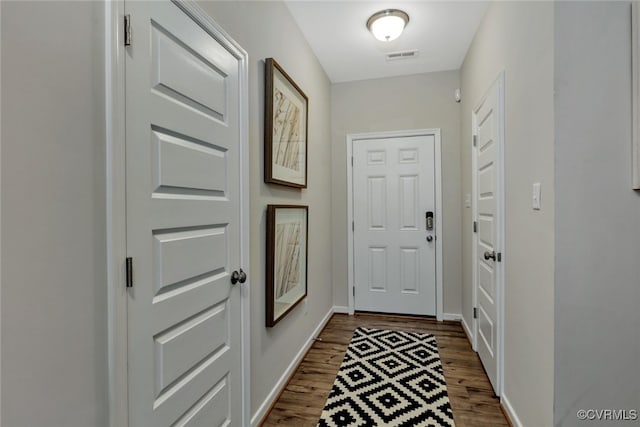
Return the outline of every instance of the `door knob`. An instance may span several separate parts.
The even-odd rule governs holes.
[[[427,242],[432,242],[433,238],[431,235],[428,235],[426,238]]]
[[[484,259],[487,260],[491,259],[494,261],[496,261],[496,255],[495,251],[490,252],[486,251],[484,253]]]
[[[232,285],[235,285],[239,280],[239,275],[238,271],[233,271],[231,275],[231,281]]]
[[[239,282],[241,283],[241,284],[246,282],[247,278],[247,276],[245,272],[241,269],[238,270],[240,271],[233,271],[231,275],[231,283],[234,285]]]

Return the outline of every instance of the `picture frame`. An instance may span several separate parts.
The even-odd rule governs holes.
[[[308,222],[308,206],[298,205],[267,205],[266,265],[266,327],[273,327],[304,299],[307,295]]]
[[[264,182],[298,188],[307,188],[307,148],[308,126],[308,97],[293,80],[273,58],[265,58],[265,112],[264,135]]]

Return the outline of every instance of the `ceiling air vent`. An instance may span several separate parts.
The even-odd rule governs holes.
[[[387,61],[392,61],[408,59],[414,58],[418,56],[419,51],[417,50],[405,50],[407,51],[402,51],[387,53],[385,56]]]

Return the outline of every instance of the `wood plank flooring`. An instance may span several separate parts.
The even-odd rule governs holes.
[[[493,392],[476,353],[472,349],[459,322],[439,322],[430,319],[372,314],[357,314],[353,316],[335,314],[306,355],[295,373],[265,419],[262,425],[266,427],[284,426],[309,427],[316,425],[328,396],[354,330],[359,326],[371,328],[408,330],[423,333],[430,333],[436,336],[456,426],[490,427],[509,426],[500,408],[499,400],[493,397]]]

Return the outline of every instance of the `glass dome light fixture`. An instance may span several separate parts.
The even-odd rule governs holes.
[[[388,9],[377,12],[370,17],[367,22],[367,27],[376,39],[387,42],[398,38],[402,33],[409,21],[409,17],[407,13],[401,10],[395,9]]]

